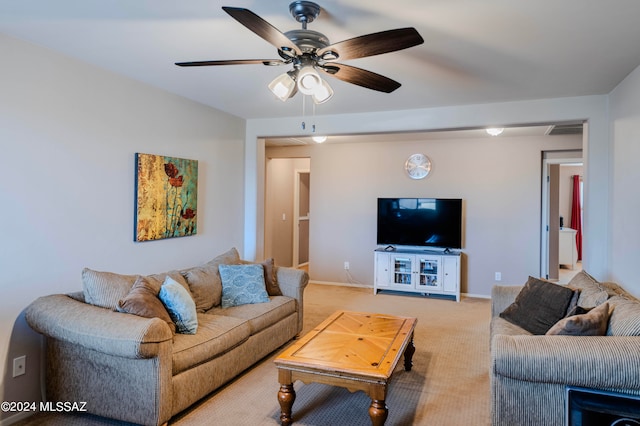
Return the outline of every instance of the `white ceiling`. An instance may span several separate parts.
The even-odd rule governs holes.
[[[398,52],[345,62],[389,77],[402,83],[402,87],[389,95],[330,79],[335,95],[328,103],[317,107],[316,114],[335,114],[407,109],[587,95],[608,93],[640,63],[640,0],[316,0],[323,9],[320,16],[309,28],[323,33],[335,42],[364,34],[408,26],[415,27],[425,40],[425,44]],[[0,32],[34,43],[247,119],[298,116],[302,113],[301,94],[283,104],[267,90],[267,83],[290,67],[268,67],[257,65],[179,68],[173,62],[221,59],[278,59],[276,49],[223,12],[221,6],[246,7],[283,32],[301,27],[289,14],[289,0],[206,0],[1,0],[0,5]]]

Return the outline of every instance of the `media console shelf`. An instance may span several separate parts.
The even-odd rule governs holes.
[[[460,298],[460,279],[461,255],[457,252],[447,252],[431,250],[407,249],[398,248],[391,250],[380,248],[375,250],[374,295],[383,290],[417,293],[425,295],[449,296],[459,302]]]

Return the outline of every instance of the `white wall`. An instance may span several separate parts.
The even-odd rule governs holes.
[[[41,295],[81,290],[80,272],[83,267],[126,273],[150,273],[199,264],[234,246],[242,249],[242,227],[243,193],[244,121],[220,112],[14,39],[0,35],[0,50],[3,56],[0,71],[0,139],[1,143],[0,218],[3,228],[0,247],[0,280],[3,296],[0,300],[0,400],[30,401],[39,400],[39,339],[26,325],[21,313],[30,302]],[[198,235],[145,243],[133,243],[134,183],[134,152],[152,153],[199,160],[198,215]],[[27,358],[27,375],[11,378],[12,358],[25,354]]]
[[[313,281],[346,282],[352,278],[365,285],[373,286],[374,261],[373,252],[376,246],[376,201],[378,197],[434,197],[463,199],[465,216],[464,261],[462,292],[477,295],[489,296],[495,272],[501,272],[504,284],[523,284],[529,275],[538,275],[540,266],[541,181],[542,151],[576,149],[582,147],[582,137],[572,136],[427,140],[408,142],[395,142],[392,135],[387,142],[336,144],[326,143],[308,147],[268,148],[271,157],[310,155],[313,170],[311,188],[310,274]],[[408,156],[418,152],[426,154],[432,160],[432,171],[425,180],[412,180],[406,176],[403,166]],[[350,276],[346,275],[343,268],[344,261],[350,261]]]
[[[611,143],[610,155],[612,164],[610,209],[611,215],[611,247],[610,258],[612,279],[626,284],[633,289],[636,296],[640,296],[640,275],[638,271],[638,260],[640,256],[640,188],[638,184],[640,177],[640,68],[636,68],[610,95]]]
[[[265,247],[264,258],[274,258],[277,265],[284,266],[292,266],[294,247],[293,239],[294,213],[294,194],[296,170],[310,170],[310,162],[308,158],[266,158],[265,224],[265,241],[269,243]]]
[[[384,133],[446,129],[535,124],[584,120],[588,123],[584,137],[583,149],[585,168],[584,244],[585,248],[583,266],[598,279],[607,279],[610,273],[608,257],[609,221],[609,132],[607,96],[588,96],[584,97],[550,99],[492,104],[359,114],[316,116],[316,127],[320,132],[329,134]],[[263,204],[264,173],[261,169],[264,156],[264,137],[301,135],[299,116],[285,119],[262,119],[248,120],[246,132],[245,187],[245,258],[263,257],[263,234],[261,227],[264,220],[261,208]]]

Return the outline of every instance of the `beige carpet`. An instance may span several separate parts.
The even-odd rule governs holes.
[[[455,425],[490,425],[489,412],[489,337],[490,301],[482,299],[464,298],[459,302],[406,295],[388,294],[373,295],[371,289],[317,285],[311,284],[305,292],[305,333],[338,309],[375,312],[418,317],[414,340],[416,348],[412,372],[405,372],[400,362],[389,388],[387,402],[389,413],[386,425]],[[170,421],[170,425],[181,426],[209,425],[224,426],[279,425],[278,385],[276,368],[272,362],[276,352],[228,385]],[[296,382],[297,397],[293,407],[294,425],[309,426],[347,425],[351,426],[370,425],[367,412],[370,400],[363,392],[351,393],[341,388]],[[91,416],[77,417],[42,415],[17,423],[22,426],[43,425],[125,425]]]

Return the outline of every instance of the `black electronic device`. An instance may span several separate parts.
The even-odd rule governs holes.
[[[449,249],[459,249],[463,248],[462,235],[462,199],[426,198],[378,198],[377,213],[377,245],[431,247]]]

